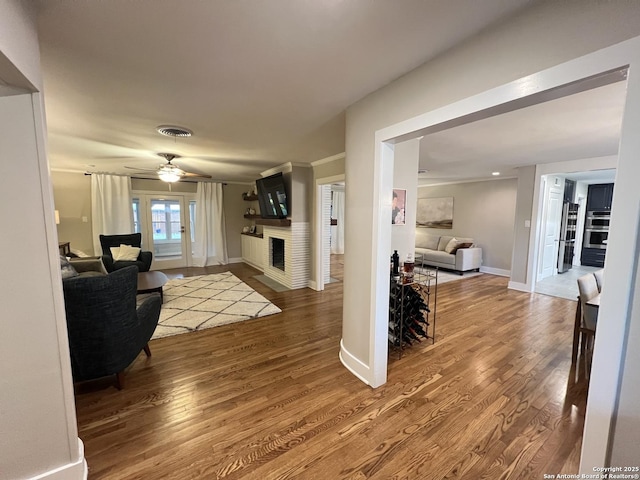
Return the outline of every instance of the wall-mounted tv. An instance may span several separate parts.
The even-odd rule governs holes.
[[[283,176],[282,172],[268,177],[258,179],[256,183],[261,216],[263,218],[286,218],[289,212],[287,195]]]

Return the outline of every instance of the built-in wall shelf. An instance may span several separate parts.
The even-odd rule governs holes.
[[[243,200],[248,201],[257,201],[258,199],[258,198],[257,194],[253,195],[248,195],[245,193],[243,193]]]
[[[281,219],[273,219],[257,218],[255,222],[257,226],[258,225],[263,225],[277,227],[287,227],[291,226],[291,220],[287,218]]]
[[[257,219],[261,219],[261,216],[258,214],[244,214],[244,218],[253,220]]]
[[[263,238],[263,234],[261,233],[257,233],[243,232],[240,234],[257,238]]]

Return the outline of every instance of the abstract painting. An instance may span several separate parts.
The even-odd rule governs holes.
[[[446,229],[452,229],[453,219],[453,197],[441,197],[439,198],[421,198],[417,200],[416,226],[420,227]]]

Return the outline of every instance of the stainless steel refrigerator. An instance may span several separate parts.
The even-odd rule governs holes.
[[[558,273],[564,273],[571,269],[574,255],[576,231],[579,204],[564,202],[563,207],[561,221],[558,258]]]

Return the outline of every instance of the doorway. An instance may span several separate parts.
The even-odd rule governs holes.
[[[315,208],[316,212],[315,259],[315,272],[313,284],[318,291],[324,290],[324,285],[338,281],[342,281],[344,258],[344,221],[345,189],[344,174],[316,180],[316,191]]]
[[[561,221],[564,180],[559,177],[553,177],[549,176],[543,179],[545,195],[544,196],[543,219],[543,225],[539,267],[539,271],[537,277],[538,281],[557,274],[558,270],[557,265],[557,261],[559,250],[560,227]]]
[[[134,194],[133,204],[134,220],[134,231],[142,233],[143,243],[147,248],[153,252],[153,269],[166,269],[188,267],[192,265],[193,248],[195,229],[195,199],[190,195],[180,195],[148,194]]]
[[[558,256],[557,273],[551,276],[537,277],[534,287],[536,293],[563,298],[575,301],[578,295],[577,279],[581,276],[599,270],[603,267],[594,263],[588,256],[583,260],[582,255],[585,244],[584,232],[586,227],[587,207],[587,198],[590,186],[600,184],[615,184],[617,159],[615,156],[605,160],[609,168],[586,170],[576,164],[576,168],[581,168],[580,172],[569,169],[559,170],[549,175],[542,175],[541,180],[541,193],[543,197],[539,202],[544,202],[546,189],[542,186],[557,179],[565,183],[563,206],[571,203],[576,211],[573,228],[565,221],[565,208],[560,223],[560,245]],[[564,257],[568,254],[573,258],[563,258],[563,241],[573,239],[570,249],[565,246]],[[541,225],[546,226],[550,221],[543,206]],[[541,269],[544,262],[541,252],[537,262]],[[560,263],[564,259],[564,268],[560,269]],[[540,235],[544,239],[544,232]],[[553,167],[549,164],[548,169]]]

